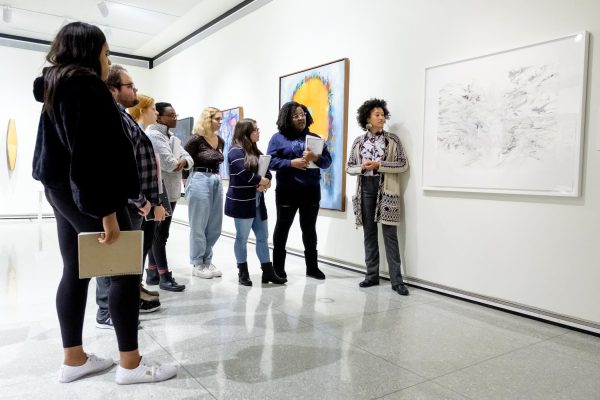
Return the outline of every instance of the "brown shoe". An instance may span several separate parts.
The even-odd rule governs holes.
[[[140,287],[140,299],[146,301],[155,301],[159,300],[158,292],[150,291],[141,286]]]

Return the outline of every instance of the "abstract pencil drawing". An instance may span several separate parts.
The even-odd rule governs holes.
[[[585,73],[586,39],[580,35],[428,69],[426,75],[427,86],[426,97],[423,168],[423,187],[429,190],[454,190],[571,196],[577,196],[579,192],[579,179]]]

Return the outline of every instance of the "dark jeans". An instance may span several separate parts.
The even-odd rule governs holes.
[[[362,185],[362,215],[364,238],[366,273],[365,279],[369,281],[379,281],[379,263],[378,224],[374,221],[378,190],[380,181],[378,176],[362,176]],[[401,263],[397,235],[397,226],[391,225],[381,224],[391,284],[396,285],[402,283],[402,279],[400,267]]]
[[[172,215],[155,224],[154,240],[149,254],[148,265],[156,265],[159,270],[169,270],[166,252],[166,246],[168,238],[172,219]],[[171,208],[174,211],[177,202],[170,202]]]
[[[65,348],[82,345],[82,333],[88,288],[90,279],[79,279],[78,252],[78,234],[82,232],[98,232],[103,231],[102,220],[81,213],[75,204],[70,190],[60,190],[45,188],[46,197],[53,208],[56,219],[59,245],[63,261],[63,272],[56,296],[56,303],[63,344]],[[109,277],[111,284],[111,289],[109,295],[109,308],[112,318],[118,342],[119,352],[132,351],[138,349],[137,330],[139,311],[139,276],[135,275]],[[117,212],[117,218],[121,231],[131,230],[131,223],[127,212],[125,208]]]
[[[299,219],[305,252],[305,261],[308,270],[317,266],[317,243],[316,222],[319,210],[320,188],[317,186],[318,193],[308,193],[309,191],[302,193],[295,193],[276,191],[276,198],[277,218],[273,236],[273,264],[276,269],[284,270],[286,255],[286,245],[290,228],[295,218],[296,212],[299,212]]]
[[[128,207],[127,209],[130,220],[131,220],[132,230],[143,230],[144,234],[143,251],[143,260],[145,261],[146,256],[152,246],[154,235],[155,225],[155,221],[146,221],[144,217],[139,215],[137,210]],[[96,302],[98,306],[97,315],[96,317],[98,321],[103,320],[110,317],[109,306],[109,293],[111,285],[111,279],[108,277],[98,277],[96,280]],[[140,283],[143,275],[139,275],[139,276]]]

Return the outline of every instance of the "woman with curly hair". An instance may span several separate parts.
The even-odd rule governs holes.
[[[284,104],[279,113],[277,124],[279,131],[273,135],[269,143],[267,152],[271,157],[270,168],[276,172],[276,197],[277,219],[273,237],[273,263],[276,274],[283,279],[288,278],[285,270],[286,248],[287,238],[296,213],[299,212],[300,224],[305,251],[306,275],[318,279],[325,279],[325,275],[318,266],[316,222],[320,205],[321,192],[320,185],[320,169],[326,169],[331,165],[332,159],[325,143],[322,152],[319,156],[305,146],[307,136],[320,137],[308,129],[313,122],[313,118],[305,105],[293,101]],[[314,162],[318,168],[307,168],[310,161]]]
[[[219,166],[224,160],[224,140],[217,134],[221,125],[222,113],[219,109],[212,107],[207,107],[202,112],[198,121],[193,129],[194,137],[185,145],[185,149],[193,159],[193,169],[189,176],[184,171],[184,176],[187,180],[185,191],[188,204],[188,212],[190,228],[190,261],[193,266],[192,272],[194,276],[209,279],[222,276],[221,271],[212,264],[213,248],[221,233],[223,213],[223,191],[221,179],[219,172]]]
[[[363,225],[364,238],[366,273],[365,279],[358,286],[365,288],[379,284],[379,266],[378,223],[381,223],[392,289],[401,295],[409,295],[408,290],[403,282],[401,273],[399,248],[397,236],[397,226],[400,221],[400,174],[408,169],[408,162],[401,143],[397,135],[384,130],[384,124],[390,115],[385,101],[380,99],[370,99],[362,104],[357,111],[357,120],[359,125],[366,133],[356,138],[353,143],[346,169],[348,174],[357,176],[357,189],[353,201],[353,205],[357,227]]]

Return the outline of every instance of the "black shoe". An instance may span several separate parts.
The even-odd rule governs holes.
[[[277,284],[284,284],[288,280],[279,276],[274,270],[272,263],[268,262],[269,263],[261,263],[261,268],[263,272],[262,277],[262,283],[267,283],[271,282]]]
[[[185,290],[185,285],[178,284],[172,276],[172,272],[169,271],[160,275],[160,280],[159,287],[160,289],[175,292],[180,292]]]
[[[245,263],[239,263],[237,264],[238,272],[238,282],[240,285],[247,286],[252,286],[252,282],[250,279],[249,275],[247,262],[243,262]]]
[[[316,267],[306,272],[307,277],[311,277],[315,279],[322,280],[326,279],[326,277],[324,273],[317,267]]]
[[[399,295],[406,296],[410,295],[409,294],[408,288],[403,284],[400,284],[392,286],[392,290],[396,291]]]
[[[160,281],[158,269],[148,269],[150,268],[146,269],[147,276],[146,277],[146,284],[149,285],[158,285]]]
[[[374,281],[366,280],[365,278],[365,280],[359,283],[359,287],[364,288],[375,286],[379,285],[379,281]]]
[[[284,267],[279,268],[274,266],[273,267],[274,271],[277,276],[284,279],[287,283],[287,275],[285,271]]]
[[[159,301],[148,301],[140,300],[140,313],[150,313],[158,310],[161,306]]]

